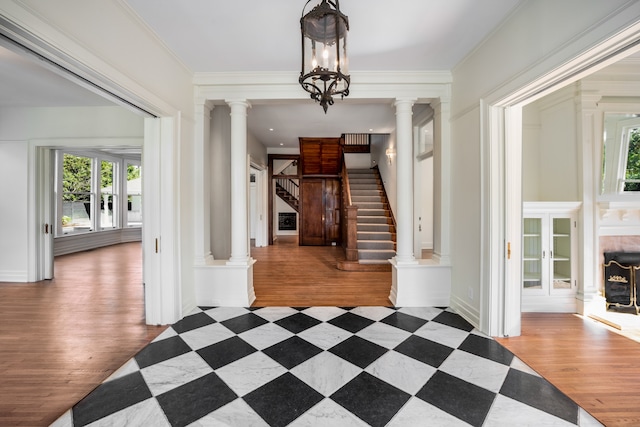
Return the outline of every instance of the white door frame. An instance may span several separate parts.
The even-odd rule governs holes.
[[[250,167],[256,171],[255,176],[255,206],[249,207],[256,210],[255,233],[255,247],[263,247],[268,246],[268,190],[267,169],[264,167],[251,162]]]
[[[582,53],[565,64],[505,95],[501,88],[480,102],[483,163],[487,169],[487,179],[483,186],[483,212],[487,212],[487,217],[483,219],[483,242],[487,242],[486,251],[482,251],[488,258],[483,259],[482,287],[489,291],[483,293],[480,324],[482,330],[493,336],[515,336],[520,334],[521,304],[521,233],[522,211],[521,167],[522,157],[522,107],[617,61],[640,50],[640,21],[605,41]],[[512,254],[509,260],[509,248]]]

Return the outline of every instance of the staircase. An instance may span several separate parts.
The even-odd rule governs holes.
[[[275,187],[276,195],[279,197],[297,212],[299,212],[299,187],[297,183],[290,179],[277,179]]]
[[[357,244],[359,264],[377,265],[375,264],[389,265],[388,260],[395,256],[396,245],[395,243],[396,235],[392,216],[377,169],[353,169],[348,171],[352,203],[358,207],[357,222]]]

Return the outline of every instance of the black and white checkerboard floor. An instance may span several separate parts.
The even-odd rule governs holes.
[[[594,418],[493,340],[474,330],[470,324],[448,309],[368,307],[345,308],[331,307],[292,308],[288,307],[244,308],[200,308],[168,329],[56,422],[55,426],[355,426],[601,426]]]

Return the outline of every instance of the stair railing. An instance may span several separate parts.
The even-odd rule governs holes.
[[[343,216],[342,227],[342,241],[345,252],[345,257],[347,261],[358,261],[357,238],[357,215],[358,207],[352,204],[352,202],[349,179],[344,159],[344,154],[343,154],[341,175],[342,181]]]
[[[296,182],[291,179],[283,179],[279,178],[275,180],[278,185],[279,185],[286,191],[290,194],[297,200],[299,200],[299,186]]]

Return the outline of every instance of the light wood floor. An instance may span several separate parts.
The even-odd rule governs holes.
[[[296,307],[315,306],[391,306],[389,299],[391,288],[391,272],[365,272],[343,271],[337,269],[337,260],[343,257],[344,251],[341,247],[321,246],[299,246],[296,236],[280,236],[272,246],[259,248],[251,247],[251,256],[258,261],[254,266],[254,287],[257,299],[252,306],[291,306]]]
[[[57,257],[55,263],[55,280],[34,283],[0,283],[0,426],[47,426],[88,393],[166,328],[146,326],[144,322],[141,247],[140,243],[129,243],[102,249]]]
[[[140,244],[132,243],[56,258],[56,276],[55,280],[36,283],[0,283],[0,426],[47,426],[88,393],[162,331],[164,327],[149,327],[144,324]],[[499,340],[519,357],[608,426],[640,426],[640,344],[610,331],[593,321],[570,315],[542,314],[524,314],[522,336]],[[337,272],[333,270],[337,248],[300,247],[284,239],[271,248],[252,248],[252,256],[258,260],[254,267],[254,285],[258,299],[255,305],[307,306],[314,305],[389,305],[390,273]],[[284,272],[293,272],[301,279],[285,278]]]
[[[571,314],[533,313],[522,313],[522,336],[496,340],[557,387],[595,417],[607,427],[622,426],[640,426],[640,343],[612,331],[594,320]]]

